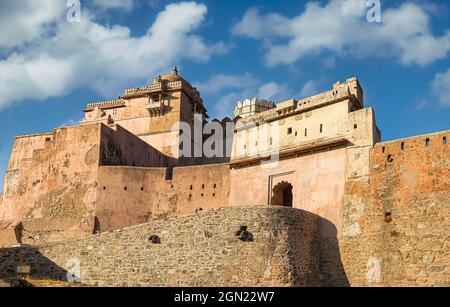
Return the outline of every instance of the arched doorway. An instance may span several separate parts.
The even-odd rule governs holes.
[[[283,181],[279,183],[273,188],[273,192],[271,201],[271,205],[277,206],[281,206],[292,207],[293,205],[293,192],[292,194],[293,187],[289,182]]]

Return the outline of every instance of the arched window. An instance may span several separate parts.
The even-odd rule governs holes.
[[[293,187],[289,182],[283,181],[279,183],[273,188],[273,192],[271,201],[271,205],[277,206],[281,206],[292,207],[293,205],[293,192],[292,194]]]

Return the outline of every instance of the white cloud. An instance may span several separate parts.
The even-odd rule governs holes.
[[[432,91],[433,95],[437,98],[439,105],[443,107],[450,107],[450,70],[449,68],[446,72],[437,74],[432,82]]]
[[[44,36],[54,23],[65,17],[65,1],[57,0],[34,1],[32,0],[23,0],[19,1],[0,1],[0,30],[0,49],[10,48],[22,45],[22,44],[33,41]]]
[[[317,88],[317,82],[313,80],[308,80],[303,86],[300,92],[300,96],[301,98],[305,98],[313,95],[318,93],[319,92]]]
[[[73,119],[68,119],[61,123],[58,127],[62,127],[73,126],[79,125],[82,120],[83,119],[75,119],[71,118]]]
[[[259,88],[257,97],[269,100],[282,97],[285,98],[291,91],[287,85],[285,84],[279,84],[274,82],[270,82],[268,83],[263,85]]]
[[[416,103],[413,107],[414,110],[416,111],[420,111],[422,110],[429,105],[428,101],[426,100],[420,100],[420,101]]]
[[[433,35],[430,24],[429,10],[414,3],[405,3],[398,7],[382,10],[382,23],[369,23],[366,18],[367,8],[364,1],[358,0],[330,0],[324,7],[318,2],[309,2],[302,13],[292,18],[288,18],[279,14],[273,13],[262,15],[258,10],[253,8],[248,10],[243,17],[231,30],[234,34],[262,40],[266,50],[265,61],[268,66],[292,63],[308,55],[324,51],[331,51],[342,56],[353,56],[382,58],[391,57],[398,58],[403,65],[411,64],[426,65],[440,59],[445,58],[450,50],[450,29],[442,36]]]
[[[209,79],[207,82],[198,84],[198,87],[202,94],[214,94],[224,89],[241,89],[248,88],[252,86],[255,86],[258,82],[255,77],[248,73],[243,73],[245,74],[231,75],[219,74]]]
[[[105,10],[110,9],[122,9],[126,11],[130,11],[133,9],[135,2],[134,0],[93,0],[92,3],[95,6]]]
[[[126,84],[148,80],[156,74],[165,71],[185,58],[197,61],[207,61],[214,54],[227,52],[227,47],[222,43],[207,45],[201,37],[192,33],[201,25],[207,12],[207,6],[193,2],[183,2],[169,5],[159,14],[145,36],[133,37],[129,28],[117,25],[109,27],[96,23],[89,11],[83,11],[81,23],[70,23],[65,20],[57,22],[48,30],[43,25],[44,32],[34,35],[34,41],[25,48],[19,47],[16,52],[10,54],[0,61],[0,108],[17,101],[28,99],[43,99],[64,95],[78,88],[91,88],[108,97],[120,94]],[[65,19],[66,7],[59,11]],[[22,42],[15,42],[16,46]],[[23,2],[35,2],[29,0]]]

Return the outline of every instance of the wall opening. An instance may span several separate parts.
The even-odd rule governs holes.
[[[403,141],[401,144],[401,148],[402,152],[404,149],[404,145],[405,145]]]
[[[100,222],[98,217],[94,217],[94,223],[93,230],[93,234],[100,234],[101,232]]]
[[[388,162],[391,163],[394,161],[393,156],[390,154],[388,154],[387,159]]]
[[[426,138],[426,142],[425,143],[426,147],[430,146],[430,139],[428,138]]]
[[[293,192],[292,194],[293,187],[289,182],[283,181],[276,185],[273,190],[273,195],[271,201],[271,205],[278,206],[292,207],[293,205]]]
[[[324,132],[323,131],[323,124],[320,124],[320,133]]]
[[[442,140],[442,142],[445,146],[447,143],[447,138],[444,136]]]

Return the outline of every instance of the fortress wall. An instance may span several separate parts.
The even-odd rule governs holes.
[[[226,164],[214,164],[212,165],[191,166],[174,168],[172,181],[170,183],[170,195],[177,195],[177,205],[176,209],[178,213],[184,214],[194,212],[198,209],[211,209],[228,206],[229,202],[230,186],[230,167]]]
[[[101,231],[106,231],[146,222],[156,217],[158,210],[160,199],[164,190],[167,190],[165,178],[166,172],[166,168],[146,168],[115,166],[100,166],[98,172],[97,200],[96,205],[95,214],[98,219],[99,227]]]
[[[345,178],[347,170],[347,148],[339,148],[328,151],[324,151],[279,161],[274,168],[262,165],[240,168],[233,168],[230,172],[230,205],[241,205],[245,204],[268,205],[274,189],[280,182],[289,182],[293,187],[293,207],[305,210],[320,216],[318,244],[320,249],[320,276],[321,284],[328,285],[326,281],[333,280],[333,285],[348,286],[348,280],[344,271],[338,251],[339,245],[336,238],[342,229],[344,193],[345,189]]]
[[[22,242],[34,244],[47,240],[51,241],[56,233],[59,239],[91,233],[92,224],[91,215],[95,198],[95,187],[96,173],[99,157],[99,148],[100,124],[89,125],[54,129],[53,133],[16,138],[6,176],[4,194],[4,199],[0,213],[0,220],[9,220],[22,221]],[[0,245],[9,245],[14,242],[3,242],[0,237]]]
[[[101,231],[116,229],[132,225],[146,222],[153,219],[181,214],[193,213],[197,210],[223,207],[228,205],[229,185],[229,165],[215,165],[174,168],[171,180],[166,180],[167,168],[149,168],[127,167],[120,166],[116,167],[109,167],[103,166],[99,168],[96,211],[96,216],[99,221]]]
[[[332,150],[306,154],[298,157],[278,161],[273,164],[260,165],[230,169],[230,205],[243,205],[247,204],[262,205],[268,205],[273,194],[273,188],[284,180],[293,186],[293,204],[294,208],[302,209],[317,214],[333,223],[340,230],[346,168],[346,148],[338,148]]]
[[[331,139],[345,135],[346,122],[341,119],[347,117],[349,110],[349,102],[347,100],[332,104],[323,107],[280,119],[270,123],[270,127],[261,126],[265,129],[261,130],[255,125],[234,134],[232,154],[232,159],[247,157],[254,155],[263,146],[262,150],[265,151],[269,149],[273,150],[279,148],[280,150],[304,143],[305,144],[316,141]],[[272,138],[272,146],[266,138]],[[255,141],[258,141],[258,146],[255,145]],[[257,135],[259,139],[255,139]],[[264,135],[269,133],[271,135]]]
[[[450,238],[449,234],[450,224],[450,146],[448,142],[450,131],[443,132],[386,142],[377,144],[370,153],[370,173],[368,180],[348,181],[346,187],[346,201],[344,207],[344,230],[339,240],[344,268],[352,285],[381,285],[392,286],[403,285],[407,286],[420,285],[428,286],[435,285],[450,286],[450,273],[448,265],[450,261]]]
[[[119,125],[116,126],[116,131],[104,125],[101,126],[100,153],[101,158],[100,165],[120,165],[125,166],[158,167],[165,166],[166,162],[166,159],[164,155],[153,147]]]
[[[95,236],[43,246],[6,249],[0,249],[0,278],[6,278],[13,275],[18,265],[30,264],[33,277],[65,279],[67,270],[70,264],[76,264],[79,260],[81,281],[89,285],[110,286],[290,286],[308,286],[317,284],[318,257],[316,249],[318,216],[298,209],[278,207],[236,207],[201,212],[196,214],[159,220],[152,223],[135,226]],[[240,240],[236,233],[242,225],[247,227],[246,241]],[[157,236],[160,244],[154,244],[148,239],[152,236]]]
[[[164,154],[168,156],[174,157],[178,156],[178,136],[179,138],[178,132],[173,132],[169,131],[163,133],[140,135],[139,137],[147,143],[160,151]],[[177,146],[173,146],[174,143]],[[172,163],[174,165],[176,164]]]

